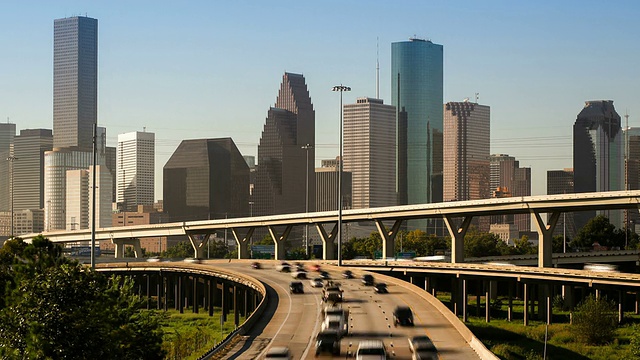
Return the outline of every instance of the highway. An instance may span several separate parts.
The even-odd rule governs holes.
[[[341,344],[341,358],[345,357],[349,351],[355,352],[361,339],[379,339],[383,340],[391,359],[411,359],[411,354],[408,347],[407,338],[418,335],[428,335],[433,341],[439,352],[440,359],[468,359],[479,358],[463,338],[442,315],[418,294],[401,285],[401,280],[375,274],[376,281],[387,282],[389,294],[376,294],[371,287],[367,287],[362,284],[360,278],[366,271],[354,270],[356,278],[347,280],[341,278],[341,268],[329,265],[322,265],[323,269],[329,272],[332,278],[341,283],[345,300],[342,306],[350,311],[349,327],[349,335],[343,338]],[[224,359],[261,359],[271,346],[287,346],[291,351],[294,359],[315,359],[315,336],[321,327],[321,311],[324,305],[321,301],[321,289],[311,287],[309,280],[303,280],[305,294],[289,294],[289,285],[292,280],[290,273],[282,273],[275,270],[276,261],[261,261],[263,268],[259,270],[250,268],[251,261],[243,260],[205,261],[213,266],[247,274],[264,282],[268,287],[268,296],[276,298],[277,302],[270,303],[262,318],[244,339],[229,352]],[[413,311],[416,325],[412,327],[394,327],[392,313],[396,305],[410,306]],[[317,273],[309,271],[309,277],[314,277]],[[332,358],[328,354],[317,358]]]

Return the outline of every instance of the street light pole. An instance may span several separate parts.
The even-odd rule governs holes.
[[[309,209],[309,166],[309,150],[314,148],[312,144],[306,144],[300,148],[304,149],[306,152],[306,192],[305,211],[308,215]],[[309,255],[309,244],[308,225],[308,221],[305,225],[305,239],[304,243],[305,247],[305,253],[308,259]]]
[[[342,210],[343,206],[342,189],[343,154],[343,104],[343,92],[347,91],[351,91],[351,87],[341,85],[332,87],[332,91],[336,92],[340,92],[340,122],[339,145],[338,191],[338,218],[337,241],[338,239],[337,250],[338,266],[342,266],[342,256],[341,252],[342,238]]]
[[[14,236],[14,161],[18,159],[13,155],[9,155],[6,160],[9,161],[10,169],[10,180],[11,192],[10,190],[11,201],[10,206],[11,204],[11,224],[10,235],[12,240]]]

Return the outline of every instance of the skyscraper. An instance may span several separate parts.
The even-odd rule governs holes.
[[[514,157],[504,154],[494,154],[490,156],[490,186],[494,197],[512,196],[514,197],[531,196],[531,168],[527,167],[520,167],[519,162]],[[491,223],[511,223],[515,224],[520,232],[525,231],[530,231],[531,227],[531,215],[527,214],[519,214],[515,215],[511,215],[492,217]]]
[[[53,124],[54,147],[58,148],[67,147],[77,147],[81,149],[91,149],[92,145],[93,126],[97,121],[97,100],[98,24],[97,19],[85,17],[71,17],[54,20],[54,29]]]
[[[123,210],[132,211],[136,210],[138,205],[153,205],[154,194],[155,137],[154,133],[144,132],[132,132],[118,135],[117,155],[117,179],[116,183],[117,189],[117,203],[121,206]]]
[[[306,211],[308,198],[308,209],[313,212],[315,208],[315,186],[314,161],[307,162],[307,156],[311,159],[315,158],[315,148],[305,149],[301,148],[306,144],[315,145],[315,115],[304,77],[298,74],[285,73],[281,85],[275,106],[269,109],[258,147],[258,159],[255,189],[253,196],[254,201],[253,210],[254,215],[268,215],[292,213],[302,213]]]
[[[14,152],[17,159],[14,163],[14,177],[21,180],[15,182],[14,189],[14,207],[16,210],[37,209],[44,209],[44,152],[52,150],[53,141],[52,130],[48,129],[24,129],[20,131],[20,135],[14,138]]]
[[[624,141],[621,126],[621,118],[615,110],[612,100],[600,100],[598,101],[586,101],[584,107],[578,115],[573,128],[574,140],[573,145],[574,187],[575,193],[624,190]],[[622,212],[618,210],[601,211],[597,213],[607,216],[612,224],[619,228],[623,226]],[[576,229],[580,229],[586,224],[588,220],[597,214],[593,211],[575,212]]]
[[[315,211],[335,211],[338,207],[338,196],[337,192],[338,186],[338,170],[339,160],[322,160],[322,166],[315,169],[315,180],[316,184],[315,201],[316,207]],[[343,188],[342,186],[343,207],[349,210],[352,206],[352,173],[343,170],[342,176]]]
[[[90,228],[91,224],[92,195],[90,189],[93,182],[93,165],[86,169],[68,170],[66,177],[66,187],[67,191],[66,202],[66,230],[70,231]],[[110,227],[112,225],[111,206],[112,181],[110,171],[103,166],[96,167],[96,228]]]
[[[547,171],[547,195],[566,194],[570,194],[574,192],[574,174],[573,169],[565,169],[561,170],[551,170]],[[574,220],[574,212],[569,212],[567,213],[563,213],[559,218],[553,233],[554,235],[565,235],[569,239],[574,239],[576,232]]]
[[[442,147],[443,125],[443,46],[421,39],[410,39],[410,41],[392,43],[392,103],[396,108],[397,113],[398,179],[399,199],[409,204],[429,203],[442,201]]]
[[[0,211],[10,211],[11,205],[11,172],[12,166],[15,166],[15,160],[8,160],[13,154],[14,139],[16,131],[16,126],[12,123],[0,123]]]
[[[249,182],[250,172],[248,166],[231,138],[183,140],[163,168],[163,190],[164,210],[169,216],[172,221],[204,220],[243,217],[249,216]]]
[[[464,102],[450,102],[444,105],[444,125],[443,160],[446,165],[443,172],[443,201],[451,201],[475,200],[490,198],[490,163],[489,159],[490,151],[490,107],[467,101]]]
[[[344,161],[343,168],[345,172],[350,172],[352,177],[352,208],[356,209],[389,206],[397,205],[396,182],[396,154],[395,107],[388,105],[384,105],[383,100],[368,98],[358,98],[355,104],[344,104]]]

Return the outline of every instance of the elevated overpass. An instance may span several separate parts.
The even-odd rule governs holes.
[[[400,229],[402,222],[410,219],[431,218],[442,219],[446,225],[452,240],[451,253],[451,263],[464,263],[464,238],[473,217],[509,214],[533,214],[539,237],[539,249],[537,263],[539,267],[552,267],[552,234],[560,215],[565,212],[596,210],[637,209],[640,202],[640,190],[625,191],[518,197],[442,203],[409,205],[379,208],[346,210],[342,212],[342,223],[370,221],[375,223],[383,242],[382,257],[387,259],[393,253],[395,238]],[[284,259],[284,244],[294,226],[311,225],[315,227],[323,243],[323,259],[335,259],[335,241],[339,216],[337,211],[241,218],[105,228],[98,229],[95,234],[96,240],[110,240],[116,245],[116,257],[123,257],[125,244],[134,245],[137,254],[141,252],[139,238],[178,235],[188,236],[194,249],[196,257],[202,257],[210,235],[219,230],[230,229],[236,241],[239,258],[248,258],[250,241],[255,228],[266,228],[274,241],[276,259]],[[52,241],[61,243],[91,240],[91,233],[88,229],[77,231],[50,232],[42,234]],[[22,237],[28,241],[38,234],[27,234]],[[549,216],[545,224],[543,217],[544,213]]]

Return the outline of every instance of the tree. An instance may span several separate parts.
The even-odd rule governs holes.
[[[143,299],[135,295],[132,281],[116,277],[109,278],[62,256],[60,247],[39,236],[30,244],[25,244],[19,239],[0,249],[2,279],[11,279],[2,290],[3,305],[0,309],[0,359],[93,358],[150,359],[162,357],[162,333],[156,313],[142,310]],[[9,261],[12,265],[6,266]]]
[[[610,248],[615,246],[624,247],[625,243],[624,232],[617,230],[613,224],[611,224],[608,218],[602,215],[598,215],[591,219],[587,223],[578,233],[571,243],[571,246],[575,248],[592,248],[593,244],[597,243],[601,246],[605,246]]]
[[[614,303],[605,298],[597,299],[594,295],[589,295],[583,302],[578,305],[575,312],[572,328],[578,338],[589,344],[602,344],[612,340],[617,326],[617,322],[616,307]]]
[[[439,237],[434,234],[427,235],[427,233],[421,230],[417,229],[404,234],[402,233],[397,236],[403,235],[402,242],[402,247],[404,251],[414,251],[417,256],[430,256],[435,255],[436,250],[450,250],[450,241],[446,238]],[[397,237],[396,240],[396,249],[399,250],[399,242]]]
[[[502,254],[499,249],[499,245],[505,245],[498,235],[491,233],[484,233],[479,231],[474,227],[471,226],[464,239],[464,243],[465,257],[476,257],[497,256]]]
[[[193,257],[194,253],[194,250],[191,244],[187,242],[180,242],[173,246],[162,252],[162,256],[168,258],[182,258]]]

